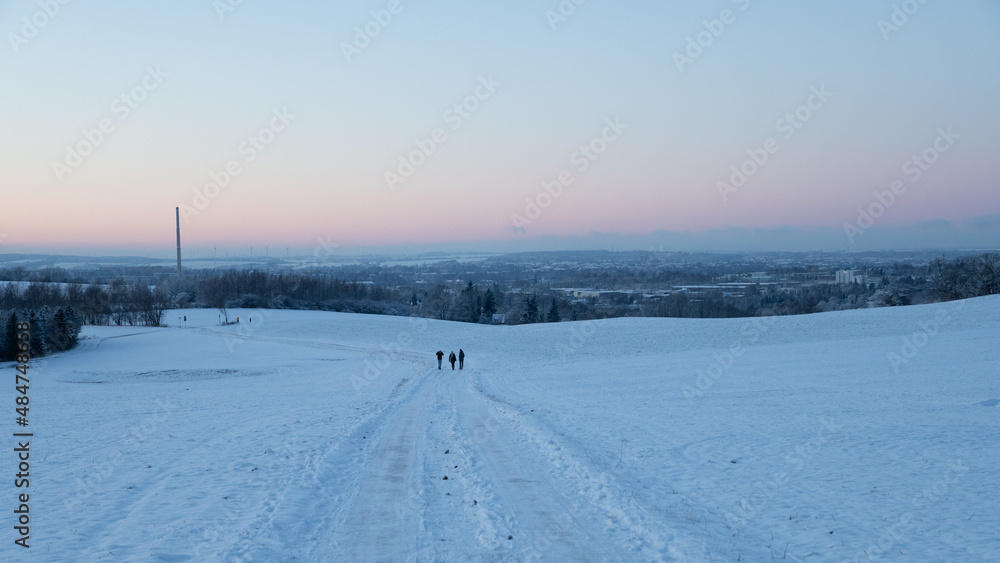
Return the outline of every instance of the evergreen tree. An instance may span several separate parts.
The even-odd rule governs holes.
[[[69,345],[67,349],[75,347],[78,342],[79,334],[82,328],[82,323],[73,306],[69,306],[65,310],[66,329],[69,340]]]
[[[537,323],[539,320],[539,313],[537,305],[537,300],[534,295],[530,295],[526,299],[524,308],[521,314],[521,319],[523,323]]]
[[[30,353],[33,358],[43,356],[49,349],[47,342],[47,324],[43,316],[34,310],[31,310],[28,315],[28,321],[30,324],[30,329],[29,333],[31,342]]]
[[[547,318],[547,322],[560,322],[561,318],[558,307],[556,298],[553,296],[552,302]]]
[[[0,359],[7,361],[15,361],[17,353],[17,331],[16,327],[18,319],[16,311],[11,311],[5,322],[5,330],[3,336],[2,343],[0,343]]]
[[[470,280],[467,287],[462,290],[459,301],[456,313],[456,320],[467,322],[478,323],[481,313],[480,308],[481,306],[480,297],[476,288]]]
[[[59,307],[51,317],[44,320],[46,331],[45,343],[47,344],[49,352],[58,352],[68,350],[72,348],[76,345],[79,333],[81,328],[77,320],[75,312],[71,307]]]
[[[47,323],[46,339],[52,352],[57,352],[65,350],[70,347],[69,340],[69,329],[63,308],[59,306],[56,310],[50,322]]]
[[[492,320],[492,316],[497,312],[496,298],[491,288],[488,288],[483,298],[482,313],[488,322]]]

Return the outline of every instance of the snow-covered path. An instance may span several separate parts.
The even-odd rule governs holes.
[[[314,476],[310,481],[289,486],[263,503],[263,517],[256,527],[267,532],[239,542],[223,556],[228,560],[277,560],[299,552],[303,560],[396,561],[428,561],[488,559],[498,554],[517,561],[569,560],[576,561],[622,561],[624,553],[641,553],[646,560],[669,559],[665,529],[655,530],[631,521],[628,509],[615,501],[611,509],[603,505],[605,490],[594,504],[585,496],[609,477],[589,467],[580,490],[566,489],[565,482],[582,476],[565,472],[580,469],[581,461],[568,459],[553,435],[544,445],[532,443],[539,437],[516,427],[502,401],[487,396],[475,386],[475,372],[431,369],[413,364],[414,377],[403,377],[389,395],[386,406],[335,444],[322,458],[301,470]],[[312,538],[303,546],[302,537]]]
[[[188,325],[163,329],[89,327],[79,349],[35,362],[32,368],[32,548],[22,552],[0,543],[0,561],[988,561],[1000,550],[1000,516],[991,508],[1000,487],[1000,353],[1000,298],[951,304],[759,320],[636,319],[514,327],[492,327],[409,319],[292,311],[239,311],[252,325],[217,327],[215,311],[186,311]],[[468,352],[466,370],[437,369],[433,350]],[[0,462],[0,480],[9,480],[10,464]]]

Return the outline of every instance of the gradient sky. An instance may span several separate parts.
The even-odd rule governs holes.
[[[244,0],[231,11],[219,12],[230,0],[176,0],[165,2],[41,0],[0,3],[0,252],[144,253],[171,256],[174,206],[195,206],[195,193],[235,159],[241,171],[205,208],[181,222],[187,253],[246,253],[250,246],[313,251],[320,240],[339,243],[338,252],[361,248],[547,249],[563,247],[707,249],[854,249],[950,246],[1000,248],[1000,4],[991,0],[814,2],[735,0],[704,2],[509,0],[503,2],[399,0],[400,11],[348,62],[343,50],[390,0],[346,2]],[[385,176],[438,128],[448,136],[405,182],[390,190]],[[721,198],[718,185],[772,137],[778,150],[735,192]],[[850,238],[843,229],[898,179],[907,188],[869,228]],[[628,127],[583,173],[572,160],[575,151],[601,135],[609,118]],[[514,218],[565,169],[575,178],[538,216],[516,230]],[[294,117],[251,162],[240,144],[272,123],[273,111],[285,108]],[[789,139],[778,121],[807,102],[814,87],[833,93]],[[456,130],[447,110],[467,99],[488,76],[499,85]],[[106,119],[114,128],[71,172],[53,170]],[[903,168],[949,129],[957,136],[916,181]],[[125,115],[119,100],[144,82],[154,88]],[[681,70],[675,61],[700,34],[705,47]],[[716,38],[708,30],[725,10],[732,12]],[[562,5],[576,7],[562,22],[551,19]],[[146,69],[159,69],[160,83]]]

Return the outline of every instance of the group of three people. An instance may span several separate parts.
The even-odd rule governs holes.
[[[458,361],[460,370],[464,368],[465,353],[461,348],[457,356],[454,351],[451,352],[448,359],[454,371],[456,360]],[[438,362],[438,367],[440,371],[442,368],[442,360],[444,356],[444,352],[440,350],[436,352]]]

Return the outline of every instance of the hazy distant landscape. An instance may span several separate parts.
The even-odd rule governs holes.
[[[716,318],[806,314],[841,310],[924,304],[1000,293],[1000,255],[973,251],[925,251],[866,253],[691,253],[578,251],[510,254],[485,257],[478,255],[392,257],[366,256],[319,261],[308,257],[261,260],[254,266],[241,259],[201,261],[178,281],[175,268],[134,258],[101,258],[25,256],[0,257],[0,282],[10,282],[0,294],[0,309],[69,307],[89,324],[160,325],[165,308],[216,307],[228,322],[227,308],[310,309],[409,316],[485,324],[523,324],[637,316],[651,317]]]

